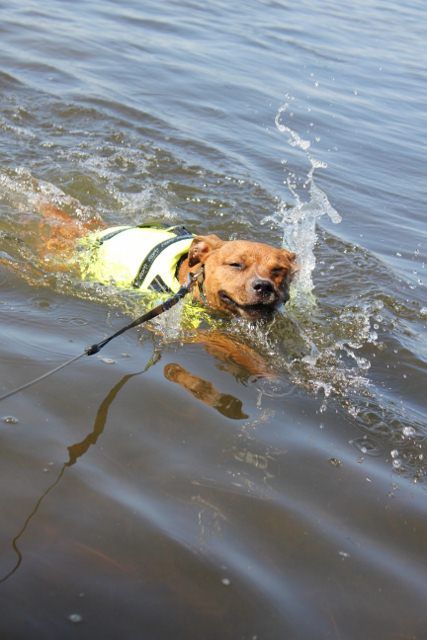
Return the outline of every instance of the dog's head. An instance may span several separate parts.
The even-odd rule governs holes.
[[[270,316],[279,306],[289,299],[289,286],[295,270],[295,254],[285,249],[280,249],[261,243],[241,240],[224,241],[215,235],[197,236],[193,241],[189,251],[188,264],[192,271],[196,271],[199,266],[204,265],[204,292],[208,305],[214,308],[251,319]]]

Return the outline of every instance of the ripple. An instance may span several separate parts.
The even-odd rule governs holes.
[[[57,318],[58,322],[63,325],[82,326],[89,325],[88,321],[84,318],[75,316],[61,316]]]
[[[359,438],[351,440],[349,443],[356,447],[359,451],[365,455],[374,456],[378,456],[382,455],[384,448],[376,441],[371,437],[366,435]]]
[[[252,381],[256,385],[257,389],[262,395],[273,398],[279,398],[294,395],[296,390],[294,385],[288,381],[284,380],[272,380],[266,379],[258,380],[257,378],[253,378]]]
[[[38,296],[36,296],[31,298],[31,302],[33,306],[44,311],[51,311],[57,308],[58,307],[58,303],[54,302],[50,299],[46,297]]]

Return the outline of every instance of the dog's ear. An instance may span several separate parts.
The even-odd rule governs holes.
[[[208,235],[206,236],[199,236],[195,237],[189,249],[188,262],[189,267],[192,267],[199,263],[203,263],[211,252],[221,247],[224,242],[217,235]]]
[[[292,278],[293,276],[299,269],[298,265],[296,262],[296,257],[297,257],[295,253],[286,249],[283,249],[282,251],[286,258],[289,264],[289,274],[290,274]]]
[[[287,249],[282,249],[282,252],[283,254],[291,263],[295,261],[296,257],[296,255],[294,252],[290,251]]]

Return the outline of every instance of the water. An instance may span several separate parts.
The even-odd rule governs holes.
[[[338,2],[201,2],[22,2],[15,0],[0,10],[0,256],[2,393],[57,365],[124,324],[141,309],[140,296],[79,281],[64,261],[40,262],[39,250],[49,234],[34,210],[44,198],[87,222],[101,216],[111,225],[157,220],[231,238],[240,237],[287,245],[298,253],[299,269],[287,311],[267,328],[230,321],[227,336],[254,347],[276,372],[275,380],[260,379],[206,351],[199,343],[182,342],[182,307],[159,319],[151,331],[130,331],[97,356],[79,361],[56,376],[2,403],[0,414],[1,461],[0,636],[7,638],[142,638],[297,639],[424,638],[426,585],[426,296],[425,281],[426,12],[423,2],[365,1],[343,7]],[[177,385],[185,374],[192,385]]]

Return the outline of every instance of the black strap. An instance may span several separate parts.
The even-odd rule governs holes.
[[[194,237],[192,234],[187,233],[186,235],[175,236],[166,240],[162,242],[157,245],[151,250],[143,261],[135,278],[132,284],[133,287],[138,288],[142,285],[151,267],[155,260],[160,254],[162,251],[171,245],[184,239],[190,239]]]
[[[86,348],[83,352],[33,380],[19,387],[0,396],[0,401],[10,397],[21,391],[30,387],[38,382],[43,380],[78,360],[86,355],[88,356],[96,354],[107,344],[112,340],[130,329],[146,322],[156,317],[169,309],[176,304],[187,294],[188,294],[196,282],[203,276],[203,271],[196,273],[189,273],[186,284],[182,285],[178,291],[165,301],[134,320],[108,337]]]
[[[157,275],[152,281],[149,286],[149,289],[153,290],[160,293],[171,293],[172,291],[163,280],[160,275]]]
[[[202,274],[202,272],[188,274],[187,283],[181,286],[179,290],[165,301],[142,315],[131,322],[100,342],[94,344],[87,348],[84,353],[89,356],[97,353],[107,344],[112,340],[128,330],[146,322],[156,317],[162,313],[168,310],[175,305],[191,290],[195,283]]]
[[[193,234],[183,225],[175,225],[177,226],[170,227],[165,230],[172,232],[177,236],[184,237],[192,236],[193,238]]]
[[[177,236],[182,236],[193,235],[184,225],[180,225],[168,226],[164,224],[160,224],[157,222],[148,222],[146,223],[142,223],[133,228],[151,228],[158,229],[170,232]]]
[[[133,288],[139,288],[143,283],[154,261],[163,250],[172,244],[180,240],[195,237],[182,225],[178,225],[171,227],[160,227],[167,231],[172,232],[175,236],[162,242],[156,246],[150,251],[141,264],[137,274],[132,284]],[[159,226],[149,223],[135,226],[127,226],[123,228],[113,230],[98,239],[100,245],[125,231],[136,228],[159,228]],[[171,289],[161,280],[156,282],[160,278],[156,278],[149,286],[155,290],[159,290],[171,293]]]
[[[150,228],[163,229],[167,231],[173,232],[175,236],[184,237],[192,236],[191,232],[187,230],[184,225],[178,225],[170,227],[163,226],[159,227],[158,225],[147,223],[149,224],[142,224],[135,226],[128,226],[118,229],[113,230],[100,238],[99,239],[99,243],[101,244],[106,241],[127,230],[137,228]]]
[[[109,240],[119,234],[130,229],[134,228],[135,227],[128,226],[120,229],[116,229],[110,232],[99,238],[99,244],[102,245],[105,241]]]

